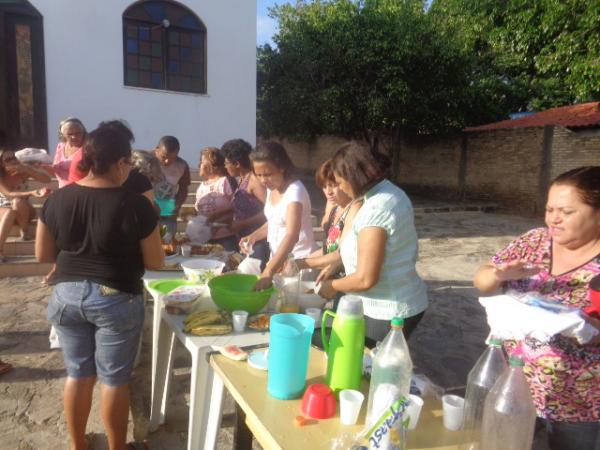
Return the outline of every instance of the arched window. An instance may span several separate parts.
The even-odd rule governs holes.
[[[135,3],[126,9],[123,16],[124,84],[128,86],[196,93],[206,93],[206,28],[199,18],[188,8],[173,1],[142,0]]]

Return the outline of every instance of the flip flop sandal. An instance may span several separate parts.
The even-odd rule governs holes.
[[[7,372],[13,369],[13,367],[11,364],[3,362],[0,362],[0,374],[6,373]]]
[[[150,450],[148,445],[144,442],[131,442],[127,444],[131,449],[132,450]]]

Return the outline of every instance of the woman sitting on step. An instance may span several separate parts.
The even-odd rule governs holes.
[[[21,164],[11,150],[0,149],[0,263],[5,261],[3,248],[12,227],[16,223],[20,230],[20,240],[25,241],[34,239],[28,232],[29,223],[36,215],[35,210],[28,201],[30,196],[41,197],[47,195],[47,189],[25,190],[24,185],[25,181],[32,179],[45,183],[50,182],[50,177],[47,172],[29,165]]]

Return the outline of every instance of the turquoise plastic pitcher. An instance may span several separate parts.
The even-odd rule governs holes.
[[[270,322],[270,335],[269,346],[267,392],[277,399],[292,399],[300,397],[303,393],[305,388],[307,370],[311,339],[315,324],[314,319],[303,314],[285,313],[272,316]]]

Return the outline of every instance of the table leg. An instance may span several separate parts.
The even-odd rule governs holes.
[[[234,438],[234,450],[252,450],[252,440],[253,436],[246,423],[246,415],[240,406],[236,402],[236,424]]]
[[[150,422],[149,427],[150,431],[155,431],[161,423],[164,423],[166,403],[165,396],[169,376],[170,378],[169,369],[173,355],[173,347],[175,336],[166,323],[159,318],[159,326],[156,334],[157,338],[156,350],[153,354],[153,367],[154,367],[152,379],[151,407]]]
[[[188,450],[213,450],[216,443],[216,435],[220,424],[221,416],[223,386],[222,382],[214,373],[208,362],[207,354],[211,351],[211,347],[203,347],[192,353],[189,424],[188,429]]]
[[[157,392],[155,386],[155,382],[157,378],[158,347],[159,339],[159,331],[161,322],[160,303],[156,296],[153,295],[153,314],[152,337],[152,363],[151,376],[152,384],[151,388],[152,396],[154,396],[154,392]]]

